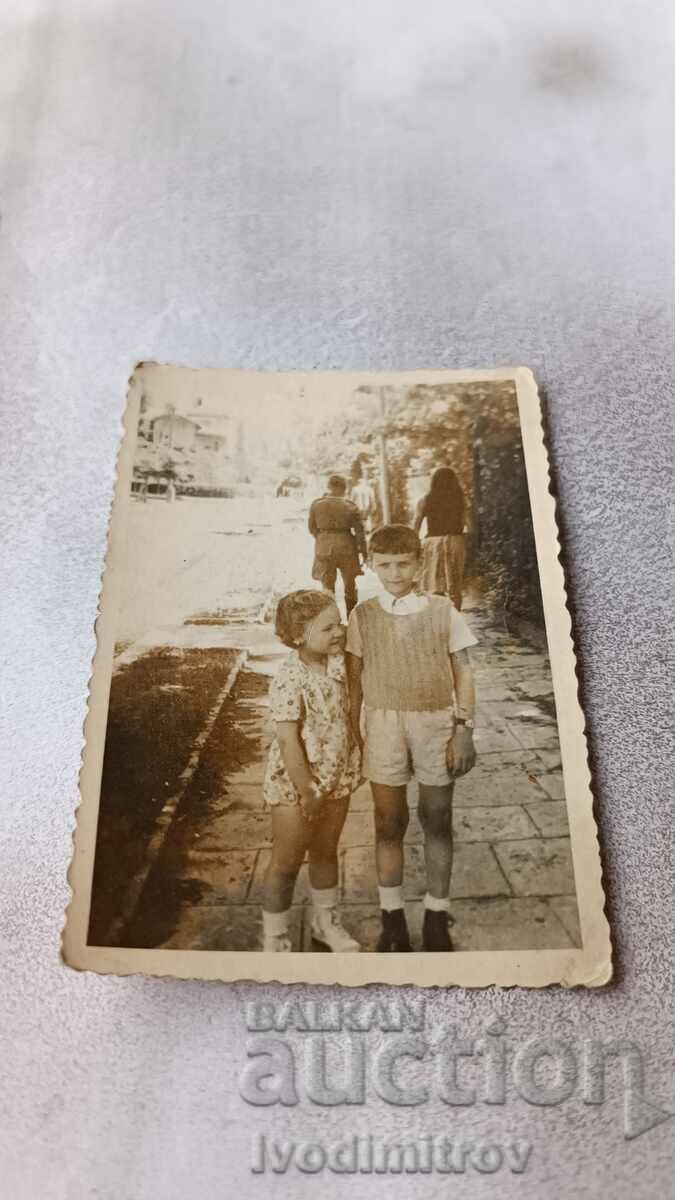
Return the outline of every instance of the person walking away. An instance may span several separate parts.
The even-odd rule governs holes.
[[[423,549],[423,565],[420,585],[423,592],[449,596],[458,612],[462,606],[465,556],[465,497],[456,475],[450,467],[440,467],[433,473],[429,490],[418,503],[414,524],[415,532],[419,533],[423,523],[426,519],[426,536]]]
[[[366,468],[364,466],[362,476],[351,490],[351,499],[357,506],[365,533],[369,534],[372,530],[377,508],[374,488],[371,482]]]
[[[278,670],[270,690],[269,702],[276,733],[270,749],[263,786],[263,796],[272,816],[272,851],[264,882],[263,913],[264,951],[290,952],[289,921],[294,885],[307,851],[313,911],[311,930],[313,941],[334,952],[359,952],[359,945],[344,928],[337,913],[337,848],[352,793],[361,781],[361,754],[350,727],[344,655],[344,631],[336,605],[328,593],[308,589],[287,594],[278,602],[275,632],[291,651]]]
[[[382,923],[378,952],[403,952],[411,950],[402,897],[404,855],[403,842],[409,818],[405,786],[414,774],[419,784],[419,816],[423,831],[427,890],[424,902],[423,947],[427,952],[452,950],[448,929],[452,847],[452,804],[454,779],[472,769],[476,757],[473,743],[474,681],[467,649],[477,641],[448,597],[420,594],[415,590],[421,555],[419,536],[408,526],[391,525],[378,528],[369,539],[370,562],[384,592],[357,605],[350,617],[346,644],[352,727],[357,740],[361,740],[361,709],[365,706],[365,774],[371,783],[375,812],[375,853]]]
[[[346,498],[346,481],[341,475],[331,475],[328,480],[326,494],[312,503],[309,513],[308,528],[315,540],[315,554],[311,577],[320,582],[325,590],[334,595],[338,570],[343,580],[347,615],[348,617],[358,600],[356,581],[357,576],[362,574],[361,559],[366,557],[366,540],[360,515],[357,506]]]

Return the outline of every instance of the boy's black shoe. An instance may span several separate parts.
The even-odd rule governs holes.
[[[389,952],[396,953],[412,951],[404,909],[400,908],[391,911],[381,910],[382,924],[382,930],[376,948],[377,952]]]
[[[436,911],[425,908],[423,924],[423,949],[427,952],[448,952],[453,949],[448,930],[449,917],[447,911]]]

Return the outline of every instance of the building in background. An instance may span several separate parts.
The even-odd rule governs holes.
[[[150,424],[150,440],[154,445],[167,451],[194,452],[198,428],[193,421],[176,413],[169,405],[167,411],[154,419]]]
[[[132,492],[143,494],[166,494],[168,487],[175,484],[181,493],[215,495],[231,493],[237,477],[235,458],[235,433],[231,417],[227,414],[204,411],[201,400],[197,400],[193,409],[184,414],[176,412],[173,405],[167,405],[163,411],[153,417],[148,414],[148,405],[141,403],[137,450]]]
[[[235,434],[232,419],[228,414],[205,411],[202,400],[197,400],[194,409],[188,412],[186,418],[195,429],[193,448],[194,485],[198,487],[215,488],[231,488],[236,481],[235,456]]]

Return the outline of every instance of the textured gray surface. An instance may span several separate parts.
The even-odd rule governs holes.
[[[165,0],[39,3],[6,0],[0,18],[3,160],[0,230],[3,430],[2,521],[6,569],[2,600],[2,696],[13,733],[2,738],[2,1087],[0,1105],[6,1194],[18,1200],[180,1200],[238,1195],[381,1195],[548,1196],[652,1197],[671,1187],[673,1121],[626,1143],[621,1136],[619,1084],[602,1108],[584,1108],[578,1095],[556,1108],[532,1108],[515,1099],[504,1108],[395,1110],[375,1100],[365,1109],[250,1110],[233,1086],[243,1060],[241,1009],[254,988],[80,976],[60,965],[58,951],[97,598],[126,380],[136,359],[272,368],[530,365],[546,391],[551,445],[589,725],[617,965],[617,984],[603,992],[438,993],[430,1002],[432,1023],[453,1022],[475,1033],[494,1010],[506,1016],[514,1044],[534,1031],[568,1038],[633,1036],[644,1049],[650,1098],[674,1110],[671,995],[672,861],[667,850],[673,776],[663,737],[669,705],[667,504],[671,489],[673,246],[673,16],[668,3],[430,3]],[[463,1137],[530,1137],[535,1147],[525,1175],[388,1178],[286,1175],[263,1180],[248,1173],[251,1126],[305,1139],[316,1132],[460,1129]]]

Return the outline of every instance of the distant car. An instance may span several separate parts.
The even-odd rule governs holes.
[[[276,488],[276,496],[288,496],[292,491],[304,488],[304,482],[299,476],[289,476],[282,480]]]

